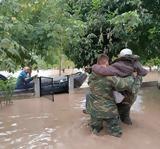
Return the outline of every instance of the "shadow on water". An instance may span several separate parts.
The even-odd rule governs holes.
[[[88,124],[89,120],[89,116],[82,113],[82,110],[84,106],[85,94],[88,91],[85,89],[80,89],[70,94],[63,94],[55,96],[55,103],[45,98],[39,98],[20,100],[15,100],[13,104],[0,109],[0,149],[33,149],[31,148],[40,149],[84,149],[98,149],[96,148],[105,149],[135,149],[135,147],[149,149],[159,149],[160,143],[159,139],[160,137],[160,121],[159,117],[160,113],[160,91],[156,88],[151,87],[149,88],[144,88],[140,91],[137,99],[135,103],[132,108],[131,115],[133,121],[133,125],[129,126],[122,124],[123,132],[124,132],[122,138],[115,138],[108,135],[106,129],[103,129],[99,136],[92,135],[89,129]]]

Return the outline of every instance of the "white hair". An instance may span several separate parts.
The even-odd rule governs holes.
[[[126,55],[132,55],[132,50],[127,48],[123,49],[120,51],[119,57],[122,57]]]

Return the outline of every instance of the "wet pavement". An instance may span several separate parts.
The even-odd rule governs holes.
[[[47,98],[37,98],[29,99],[15,100],[13,104],[7,106],[3,105],[0,109],[0,149],[98,149],[96,148],[103,149],[159,149],[160,147],[160,91],[156,88],[151,87],[149,88],[143,88],[139,93],[136,103],[133,105],[131,114],[133,125],[129,126],[122,124],[123,132],[123,136],[120,138],[116,138],[108,135],[106,129],[103,129],[99,136],[96,136],[91,133],[88,126],[89,116],[82,113],[82,111],[84,104],[84,96],[88,89],[79,89],[70,94],[55,95],[55,102],[53,102]]]

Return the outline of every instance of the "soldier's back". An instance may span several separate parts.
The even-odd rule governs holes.
[[[111,76],[101,76],[94,73],[92,73],[89,78],[89,81],[88,82],[91,93],[95,96],[99,98],[96,100],[100,99],[100,100],[104,99],[105,100],[113,100],[113,94],[111,80],[114,78]]]

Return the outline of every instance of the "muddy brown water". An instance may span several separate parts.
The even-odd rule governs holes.
[[[148,88],[144,88],[140,90],[138,97],[135,103],[132,108],[131,117],[133,122],[133,126],[128,126],[124,124],[121,124],[123,129],[123,136],[120,138],[116,138],[108,135],[105,127],[102,131],[99,136],[91,134],[88,124],[89,120],[89,116],[82,113],[82,110],[84,106],[85,92],[86,94],[88,89],[79,89],[69,94],[63,94],[55,95],[55,102],[53,102],[47,98],[38,98],[15,100],[12,104],[7,106],[3,105],[0,109],[0,149],[98,149],[96,148],[103,149],[159,149],[160,147],[160,91],[155,87],[150,87]]]
[[[150,72],[143,78],[144,83],[145,82],[150,81],[155,81],[160,80],[160,72],[154,71]]]

